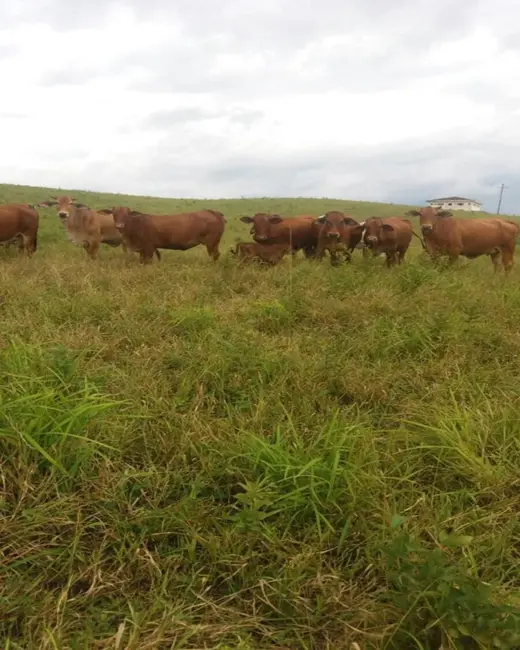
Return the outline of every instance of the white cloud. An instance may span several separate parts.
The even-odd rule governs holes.
[[[9,93],[0,106],[0,133],[3,153],[0,174],[8,182],[175,196],[314,195],[400,201],[422,201],[431,195],[461,193],[483,200],[487,209],[494,209],[499,182],[508,182],[503,209],[520,212],[520,189],[516,189],[518,148],[520,144],[520,90],[513,82],[520,65],[520,53],[514,27],[520,8],[509,0],[483,0],[473,8],[448,0],[432,3],[426,0],[357,0],[347,6],[340,0],[323,0],[318,4],[293,0],[222,0],[214,5],[202,0],[123,0],[115,4],[92,0],[75,13],[68,10],[68,0],[8,1],[0,9],[0,75]],[[496,18],[507,11],[508,21]]]

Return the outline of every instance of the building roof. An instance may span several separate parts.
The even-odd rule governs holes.
[[[428,203],[437,202],[456,201],[471,202],[480,205],[482,205],[482,203],[473,199],[455,196],[450,196],[452,197],[446,197],[434,199],[427,200],[426,202]]]

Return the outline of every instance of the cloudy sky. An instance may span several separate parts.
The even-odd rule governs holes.
[[[495,211],[501,182],[506,182],[502,211],[520,213],[520,3],[516,0],[173,0],[1,0],[0,5],[0,77],[3,91],[0,106],[0,182],[178,197],[313,196],[419,203],[426,199],[455,194],[480,199],[487,210]]]

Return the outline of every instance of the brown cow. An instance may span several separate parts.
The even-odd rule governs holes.
[[[386,218],[372,217],[364,221],[364,233],[363,237],[366,247],[371,250],[374,256],[377,256],[384,253],[386,256],[386,263],[389,268],[397,263],[401,263],[410,245],[413,233],[412,224],[409,219],[393,217]]]
[[[316,248],[316,235],[314,231],[313,226],[316,217],[311,215],[299,215],[283,219],[279,214],[256,213],[253,217],[247,216],[240,217],[242,222],[252,224],[250,233],[257,243],[268,244],[275,244],[286,243],[291,245],[293,256],[299,250],[303,249],[304,253],[307,257],[313,256]]]
[[[101,243],[114,247],[121,245],[126,254],[126,245],[114,224],[112,216],[105,211],[91,209],[69,196],[60,196],[50,198],[53,200],[40,202],[40,206],[50,207],[55,205],[59,217],[66,228],[69,239],[75,244],[84,247],[90,259],[96,259]]]
[[[238,256],[244,261],[258,260],[266,264],[274,266],[280,262],[287,253],[291,250],[289,244],[262,244],[255,242],[238,242],[234,250],[231,248],[231,253]]]
[[[425,246],[433,259],[437,258],[442,255],[448,255],[450,264],[455,262],[460,255],[472,259],[485,255],[489,255],[497,273],[501,262],[507,275],[513,266],[516,245],[516,241],[520,228],[520,224],[501,218],[476,218],[460,219],[454,218],[450,211],[437,210],[433,208],[422,208],[418,210],[411,210],[408,214],[419,216],[421,229],[425,242]]]
[[[217,210],[206,209],[194,212],[165,215],[152,215],[139,212],[126,207],[115,207],[109,211],[112,215],[115,226],[124,238],[129,249],[140,253],[140,261],[144,264],[151,263],[154,252],[160,260],[159,249],[180,250],[184,251],[199,245],[204,245],[210,257],[215,261],[220,257],[219,245],[225,228],[225,220],[223,214]]]
[[[37,250],[37,239],[39,224],[39,217],[38,213],[34,207],[27,204],[2,204],[0,207],[0,241],[4,242],[8,246],[18,239],[19,251],[21,253],[26,252],[29,257]]]
[[[363,235],[363,226],[352,218],[339,211],[330,211],[317,218],[314,222],[314,230],[317,243],[315,256],[320,262],[323,258],[326,249],[329,251],[331,262],[334,265],[338,263],[337,251],[342,250],[348,262],[351,260],[351,254],[360,243]]]

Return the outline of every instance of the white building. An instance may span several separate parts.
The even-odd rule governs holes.
[[[456,196],[454,197],[449,197],[433,199],[426,201],[431,207],[447,210],[479,211],[481,210],[482,203],[471,199]]]

